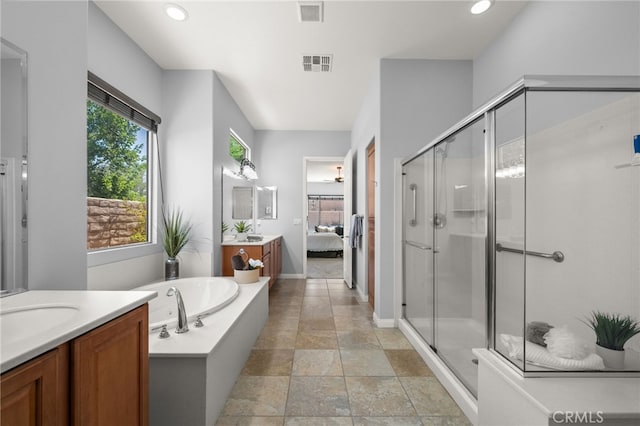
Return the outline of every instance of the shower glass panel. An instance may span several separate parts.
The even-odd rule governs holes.
[[[434,148],[405,165],[403,171],[404,221],[404,265],[405,287],[404,293],[405,301],[405,317],[426,342],[433,347],[434,343],[434,290],[433,241],[433,230],[431,222],[433,214],[433,196]]]
[[[477,389],[477,368],[471,349],[486,347],[486,206],[487,199],[485,177],[486,169],[484,131],[484,119],[480,118],[435,147],[435,182],[434,191],[435,205],[432,223],[435,234],[435,310],[436,317],[435,345],[440,356],[475,396]]]
[[[495,116],[495,222],[496,246],[501,248],[523,250],[525,245],[525,160],[524,156],[525,114],[525,95],[521,94],[510,102],[496,109]],[[495,258],[495,330],[500,342],[496,349],[520,368],[524,370],[524,360],[515,358],[509,358],[507,348],[500,339],[507,339],[511,336],[523,336],[523,319],[525,315],[525,254],[497,250]]]
[[[588,348],[574,347],[578,351],[583,348],[585,354],[593,351],[596,335],[584,322],[594,311],[631,317],[640,322],[640,166],[633,167],[633,138],[640,133],[640,94],[609,91],[527,92],[526,105],[526,249],[532,252],[563,253],[564,261],[560,262],[536,256],[526,256],[525,274],[526,324],[540,320],[556,327],[563,327],[587,344]],[[617,365],[604,361],[605,371],[640,370],[640,334],[626,343],[626,361]],[[582,359],[580,370],[602,370],[597,362],[591,362],[591,356]],[[560,362],[551,366],[554,370],[575,370],[573,364]],[[525,371],[546,370],[538,363],[526,363]],[[602,354],[596,345],[596,355]]]

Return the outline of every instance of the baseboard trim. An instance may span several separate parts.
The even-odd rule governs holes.
[[[395,320],[393,319],[383,319],[379,318],[377,314],[374,311],[373,316],[373,320],[375,325],[379,328],[396,328]]]

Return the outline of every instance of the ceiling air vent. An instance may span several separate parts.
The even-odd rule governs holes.
[[[323,22],[323,2],[298,2],[298,14],[300,22]]]
[[[310,72],[330,72],[332,69],[332,55],[303,55],[303,70]]]

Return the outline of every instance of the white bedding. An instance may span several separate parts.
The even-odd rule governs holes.
[[[307,250],[314,252],[342,251],[344,247],[343,239],[335,233],[327,232],[309,232],[307,240]]]

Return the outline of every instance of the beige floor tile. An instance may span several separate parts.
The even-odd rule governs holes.
[[[282,426],[284,423],[284,417],[260,417],[238,416],[223,416],[218,419],[215,426]]]
[[[306,297],[312,297],[323,296],[328,297],[329,293],[326,287],[322,288],[309,288],[308,286],[304,293],[305,298]]]
[[[327,279],[323,278],[308,278],[306,281],[306,286],[317,284],[321,284],[326,285],[327,283]]]
[[[375,329],[376,336],[377,336],[380,343],[384,349],[414,349],[409,342],[399,329],[387,328],[383,329]]]
[[[301,306],[291,305],[270,305],[269,308],[269,318],[276,317],[280,317],[299,318],[301,310]]]
[[[332,303],[331,302],[330,298],[327,296],[305,296],[302,303],[303,307],[304,308],[308,306],[328,306]]]
[[[230,394],[226,402],[223,412],[223,416],[284,416],[290,377],[268,377],[240,376]]]
[[[307,350],[299,349],[294,352],[293,365],[291,374],[294,376],[342,376],[343,374],[340,353],[338,350]]]
[[[265,324],[265,328],[269,327],[267,328],[274,330],[297,330],[299,327],[299,321],[298,317],[276,316],[270,316]]]
[[[290,376],[292,367],[294,351],[290,349],[259,350],[254,349],[250,354],[248,359],[240,375],[259,376]]]
[[[287,426],[350,426],[353,424],[351,417],[286,417],[284,425]]]
[[[305,287],[305,292],[306,290],[315,289],[325,289],[325,291],[328,287],[327,286],[326,280],[322,280],[325,282],[311,282],[307,283]]]
[[[381,349],[379,342],[373,329],[357,329],[353,330],[347,330],[337,331],[338,344],[341,349]]]
[[[327,279],[327,284],[330,285],[340,285],[347,289],[351,290],[346,285],[343,278],[329,278],[331,279]]]
[[[456,417],[463,416],[462,412],[444,388],[435,377],[400,377],[399,379],[410,398],[419,416],[451,416]]]
[[[393,368],[396,376],[433,376],[432,372],[417,351],[412,349],[408,350],[385,350],[385,353]]]
[[[421,418],[415,417],[354,417],[353,422],[354,426],[422,426]]]
[[[362,350],[340,349],[344,375],[347,376],[394,376],[395,374],[383,350]]]
[[[285,295],[281,296],[279,295],[277,296],[270,296],[269,301],[269,306],[298,306],[302,304],[303,297],[299,296],[295,296]]]
[[[327,330],[312,330],[310,331],[299,331],[297,337],[295,345],[296,349],[338,349],[336,333],[335,331]]]
[[[332,315],[331,304],[304,304],[301,311],[300,318],[304,318],[325,317]]]
[[[363,318],[370,316],[367,310],[360,305],[333,305],[333,315],[338,316],[364,317]]]
[[[427,417],[422,417],[422,422],[424,426],[472,426],[472,424],[465,415],[453,417],[449,416]]]
[[[326,317],[306,318],[299,321],[299,325],[298,329],[301,331],[324,330],[335,331],[335,326],[333,318],[329,316]]]
[[[334,316],[334,323],[337,331],[356,330],[368,330],[373,331],[374,327],[373,322],[369,319],[360,317],[342,316]]]
[[[349,400],[345,385],[345,381],[343,377],[294,377],[291,377],[288,399],[286,406],[286,416],[350,416]]]
[[[400,416],[415,417],[416,413],[408,397],[398,379],[394,377],[345,377],[351,408],[352,416],[375,416],[373,417]]]
[[[253,349],[294,349],[296,344],[297,334],[297,329],[285,330],[278,328],[271,328],[265,327],[257,339]]]
[[[352,296],[346,296],[340,295],[336,296],[330,293],[330,297],[332,305],[336,306],[341,305],[351,305],[355,306],[360,304],[357,298]]]

